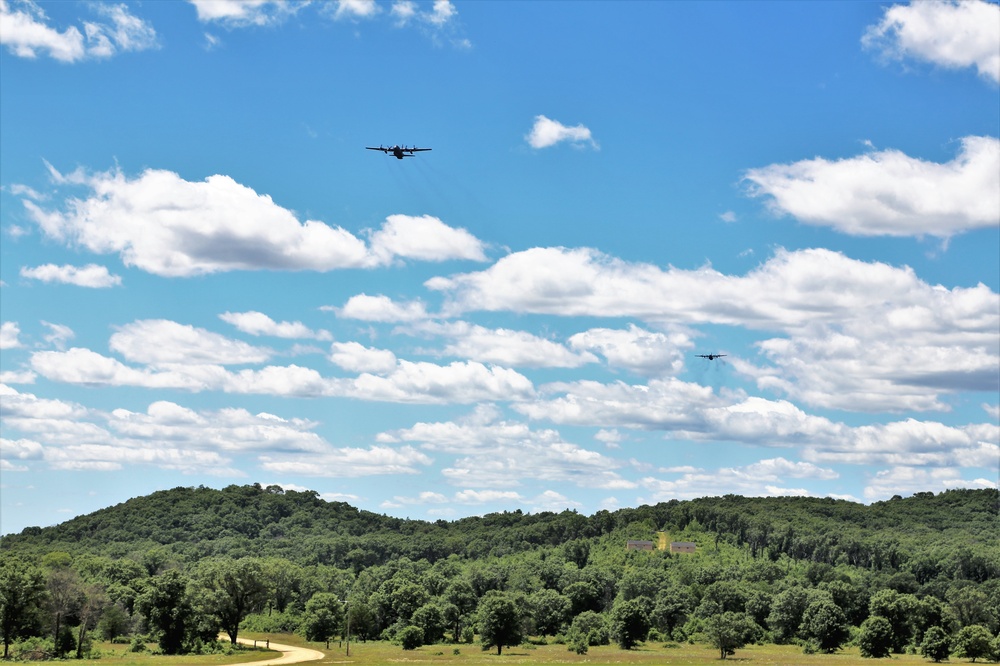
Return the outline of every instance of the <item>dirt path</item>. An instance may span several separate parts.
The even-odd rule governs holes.
[[[229,666],[266,666],[298,663],[319,660],[325,657],[325,653],[312,649],[292,646],[270,642],[270,649],[283,652],[281,657],[259,661],[247,662]],[[252,639],[238,638],[239,643],[252,646],[254,642]],[[259,639],[257,643],[262,643]]]

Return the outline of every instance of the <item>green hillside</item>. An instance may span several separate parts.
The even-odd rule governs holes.
[[[526,514],[516,511],[438,522],[398,519],[319,499],[318,493],[249,486],[178,488],[141,497],[47,528],[30,528],[0,540],[0,626],[5,642],[49,639],[54,654],[85,645],[87,634],[154,639],[167,654],[203,647],[220,630],[297,631],[313,639],[344,631],[344,599],[350,602],[352,631],[364,638],[412,640],[418,627],[423,642],[481,637],[498,608],[513,608],[522,634],[499,640],[558,635],[579,647],[611,641],[627,648],[642,640],[717,641],[719,627],[743,626],[742,640],[800,644],[807,650],[833,650],[850,640],[857,643],[887,622],[886,650],[919,650],[929,630],[954,638],[981,630],[1000,647],[1000,528],[997,490],[960,490],[916,495],[868,505],[822,498],[729,496],[670,502],[585,516],[574,512]],[[656,541],[661,530],[672,540],[695,542],[695,554],[625,550],[627,539]]]

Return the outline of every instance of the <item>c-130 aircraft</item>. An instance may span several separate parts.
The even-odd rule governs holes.
[[[365,147],[369,150],[376,150],[381,151],[386,154],[391,154],[398,159],[401,160],[405,157],[412,157],[417,152],[429,151],[433,149],[429,148],[423,148],[394,145],[390,147],[384,147],[380,145],[379,147]]]

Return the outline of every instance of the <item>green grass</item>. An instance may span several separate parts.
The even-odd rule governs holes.
[[[156,648],[156,643],[148,644],[149,651],[140,653],[129,652],[129,645],[98,642],[94,646],[101,651],[102,658],[83,660],[74,663],[89,666],[194,666],[235,664],[268,659],[281,656],[280,652],[249,647],[238,649],[231,654],[189,655],[155,655],[150,652]]]
[[[659,643],[648,643],[638,649],[626,651],[613,646],[594,646],[584,656],[568,651],[565,645],[521,646],[505,649],[499,658],[495,649],[485,652],[476,644],[439,644],[406,651],[397,645],[381,641],[363,643],[352,641],[350,658],[346,656],[344,647],[332,642],[328,651],[323,643],[309,643],[299,636],[284,634],[267,635],[273,642],[310,647],[324,652],[328,658],[311,664],[353,664],[357,666],[397,666],[409,664],[500,665],[539,665],[560,664],[678,666],[692,666],[732,664],[742,666],[862,666],[931,664],[917,655],[893,655],[891,659],[876,660],[861,658],[856,648],[849,648],[832,655],[804,654],[799,646],[757,645],[741,649],[724,661],[720,660],[718,650],[705,644],[681,644],[677,647],[665,648]],[[264,638],[265,634],[244,634],[250,638]],[[457,647],[459,655],[452,654]]]

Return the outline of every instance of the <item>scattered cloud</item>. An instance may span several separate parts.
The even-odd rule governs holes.
[[[554,367],[575,368],[598,360],[594,355],[586,351],[576,352],[559,343],[522,331],[506,329],[490,329],[463,321],[447,322],[442,323],[426,321],[397,329],[415,335],[445,336],[451,340],[439,354],[512,367]]]
[[[195,7],[198,20],[209,23],[218,23],[230,28],[241,27],[274,25],[280,23],[310,3],[285,0],[189,0]]]
[[[19,339],[20,329],[17,322],[3,322],[0,326],[0,349],[15,349],[23,346]]]
[[[728,492],[746,496],[766,496],[809,495],[813,494],[803,489],[792,489],[775,485],[787,477],[826,480],[838,477],[834,471],[806,463],[795,463],[780,457],[761,461],[744,467],[721,468],[713,471],[698,470],[681,472],[677,479],[665,479],[650,477],[643,478],[640,484],[654,495],[643,500],[657,502],[673,499],[692,499],[697,497],[717,495],[720,487],[726,488]]]
[[[751,184],[750,195],[768,197],[768,206],[778,214],[789,214],[805,224],[830,227],[847,234],[859,236],[934,236],[945,238],[974,229],[1000,226],[1000,201],[995,194],[1000,188],[1000,142],[997,138],[969,136],[962,139],[959,154],[947,163],[936,163],[917,159],[895,150],[874,151],[861,156],[832,161],[822,158],[772,165],[747,171],[744,176]]]
[[[432,460],[424,454],[411,447],[407,446],[396,449],[385,446],[373,446],[368,448],[336,448],[319,455],[278,457],[266,455],[260,457],[262,469],[279,474],[299,474],[309,476],[357,478],[364,476],[419,473],[421,468],[431,464]]]
[[[337,20],[350,19],[354,20],[361,19],[368,19],[373,17],[379,13],[381,9],[374,0],[336,0],[329,6],[333,7],[332,16]]]
[[[265,314],[253,311],[238,313],[228,312],[218,315],[220,319],[235,326],[239,330],[250,335],[259,336],[263,335],[289,339],[304,339],[331,340],[332,336],[328,331],[322,330],[314,331],[300,322],[277,322]]]
[[[198,392],[211,390],[240,394],[311,397],[345,397],[369,401],[423,404],[466,404],[495,400],[523,400],[534,396],[534,388],[530,380],[514,370],[472,362],[454,362],[446,366],[430,363],[399,360],[391,370],[380,366],[380,375],[367,371],[353,378],[324,377],[315,369],[292,365],[230,371],[222,365],[262,362],[271,352],[197,328],[159,320],[149,320],[124,327],[112,336],[110,347],[132,362],[148,365],[135,367],[85,348],[74,347],[68,350],[35,352],[30,359],[31,369],[47,379],[72,384],[95,386],[124,386],[177,389]],[[336,359],[343,363],[353,349],[349,349]],[[355,354],[354,363],[359,364],[359,355]]]
[[[158,46],[157,35],[152,26],[131,13],[125,4],[89,4],[91,10],[101,16],[99,20],[82,21],[82,29],[72,25],[60,31],[49,24],[47,15],[38,4],[29,0],[0,0],[0,42],[18,57],[34,59],[43,54],[66,64],[89,59],[106,59],[123,52],[147,50]]]
[[[886,9],[880,22],[867,28],[862,39],[865,48],[876,50],[885,58],[896,60],[911,59],[927,62],[948,69],[975,67],[979,75],[1000,84],[1000,5],[982,0],[933,0],[912,3],[908,5],[893,5]]]
[[[573,349],[596,351],[605,357],[610,366],[625,369],[643,376],[657,376],[667,374],[678,374],[684,367],[684,351],[694,346],[688,335],[682,332],[670,334],[649,331],[631,324],[627,330],[602,328],[590,330],[570,336],[569,343]]]
[[[602,454],[565,441],[556,430],[533,430],[523,423],[496,420],[489,412],[479,410],[471,418],[458,422],[417,423],[413,427],[381,434],[380,442],[418,442],[424,450],[461,456],[441,473],[451,484],[471,488],[507,488],[520,486],[525,481],[568,482],[579,486],[597,488],[630,488],[635,486],[615,471],[622,464]]]
[[[74,331],[68,326],[43,321],[42,324],[48,328],[50,332],[44,338],[45,342],[58,349],[64,349],[67,342],[75,337]]]
[[[371,252],[379,265],[390,264],[395,258],[425,261],[442,261],[456,259],[485,262],[484,244],[466,230],[449,227],[439,219],[429,215],[418,216],[389,215],[380,229],[372,233],[370,238]]]
[[[271,350],[250,345],[207,330],[167,320],[140,320],[121,327],[110,338],[110,349],[120,354],[129,361],[157,366],[176,364],[192,365],[207,364],[226,365],[260,363],[269,359],[272,354]]]
[[[976,479],[963,479],[960,471],[953,468],[928,469],[917,467],[901,465],[877,472],[874,478],[870,479],[864,490],[864,496],[867,501],[885,501],[896,495],[907,496],[917,492],[940,492],[954,488],[997,488],[996,480]]]
[[[174,172],[149,169],[132,180],[117,170],[92,175],[79,171],[65,176],[50,168],[56,183],[80,186],[90,193],[88,197],[67,199],[65,210],[46,210],[30,199],[22,200],[30,216],[49,238],[102,254],[119,254],[125,264],[164,277],[187,277],[234,270],[302,270],[325,271],[347,268],[372,268],[403,259],[442,261],[450,259],[485,260],[480,242],[463,229],[453,229],[434,217],[391,216],[381,228],[371,234],[371,246],[345,229],[313,220],[299,221],[294,213],[224,175],[213,175],[200,182],[186,181]]]
[[[371,296],[364,294],[352,296],[343,307],[337,308],[330,306],[325,306],[321,309],[334,311],[342,318],[373,322],[410,322],[422,320],[428,317],[425,307],[420,301],[412,301],[400,304],[383,295]]]
[[[707,267],[691,270],[625,262],[590,249],[535,248],[507,255],[483,271],[429,279],[424,285],[447,296],[443,311],[450,315],[473,311],[503,311],[564,316],[629,317],[681,326],[712,323],[780,333],[758,344],[769,365],[759,365],[737,358],[729,359],[736,370],[756,380],[762,388],[783,392],[817,406],[864,411],[948,409],[940,396],[965,390],[997,390],[995,369],[1000,362],[1000,298],[987,286],[945,288],[920,281],[911,268],[855,260],[825,249],[781,251],[744,275],[726,275]],[[622,363],[638,358],[625,347],[604,345]],[[674,355],[690,343],[680,336],[672,342]],[[661,362],[680,363],[680,356],[666,356]]]
[[[591,131],[582,124],[571,127],[566,126],[555,120],[550,119],[543,115],[538,115],[530,132],[525,138],[531,147],[536,149],[547,148],[562,142],[568,142],[577,147],[589,146],[595,150],[599,148],[597,142],[592,138]]]
[[[348,372],[368,372],[383,375],[389,374],[396,369],[398,362],[396,355],[389,350],[368,348],[357,342],[334,342],[331,347],[330,361]]]
[[[89,264],[82,267],[67,265],[58,266],[53,264],[46,264],[32,268],[24,267],[20,268],[20,275],[26,278],[35,279],[47,283],[59,283],[91,288],[106,288],[121,285],[121,277],[110,273],[107,267],[94,264]]]

